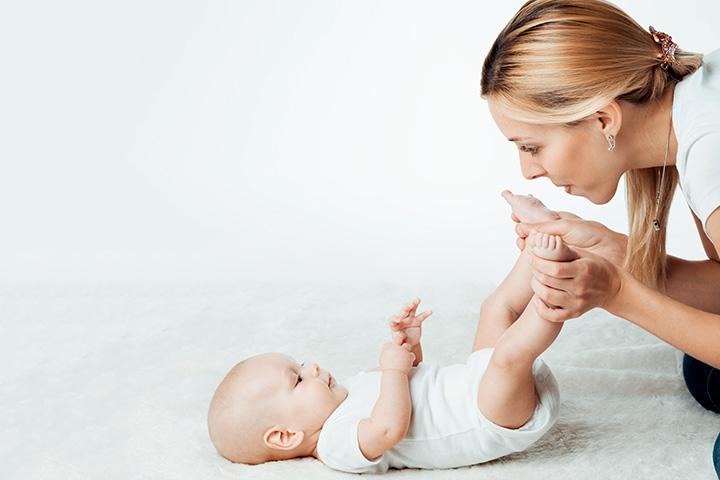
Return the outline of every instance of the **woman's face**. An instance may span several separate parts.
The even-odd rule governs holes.
[[[600,119],[591,117],[572,127],[555,125],[551,126],[536,125],[515,120],[506,114],[502,106],[491,99],[488,102],[492,117],[503,135],[518,146],[522,175],[528,179],[546,177],[557,186],[564,187],[567,193],[585,197],[595,204],[605,204],[613,198],[624,169],[620,156],[617,151],[609,152],[607,138]]]

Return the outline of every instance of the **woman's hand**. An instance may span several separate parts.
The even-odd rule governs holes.
[[[558,235],[578,254],[578,258],[569,262],[555,262],[532,256],[533,276],[531,287],[541,301],[534,300],[534,308],[541,317],[550,321],[563,321],[577,317],[595,307],[607,308],[620,290],[624,273],[623,269],[627,240],[625,235],[613,231],[598,222],[585,220],[568,212],[560,212],[561,220],[534,224],[526,224],[517,221],[516,230],[519,245],[533,230],[549,234]]]
[[[564,242],[572,247],[581,248],[609,260],[617,267],[623,268],[627,243],[627,236],[609,229],[599,222],[584,220],[577,216],[568,212],[559,212],[561,220],[533,224],[521,223],[516,218],[512,219],[517,222],[515,229],[518,236],[518,246],[524,250],[525,238],[534,230],[544,233],[561,236]]]
[[[599,255],[580,249],[573,249],[579,255],[576,260],[565,262],[557,262],[544,259],[533,255],[531,261],[534,275],[531,281],[531,287],[538,297],[532,302],[536,312],[545,320],[559,322],[578,317],[594,307],[608,308],[616,298],[622,286],[625,273],[622,269]]]

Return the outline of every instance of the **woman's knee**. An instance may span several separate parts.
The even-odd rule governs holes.
[[[685,354],[683,360],[683,374],[686,385],[691,394],[703,407],[716,413],[720,413],[720,371],[700,361],[689,355]]]

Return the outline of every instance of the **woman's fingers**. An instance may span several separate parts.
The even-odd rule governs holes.
[[[566,311],[562,314],[557,312],[551,314],[540,308],[546,316],[556,318],[574,318],[593,308],[607,306],[616,296],[622,283],[622,271],[609,260],[601,256],[585,251],[578,251],[580,257],[572,261],[566,262],[553,262],[533,256],[532,260],[533,270],[533,278],[530,283],[537,296],[541,298],[550,309],[556,306]]]
[[[570,319],[575,317],[567,310],[559,308],[554,308],[548,307],[539,297],[533,297],[532,304],[537,314],[544,320],[554,322],[561,322]]]
[[[579,216],[571,212],[563,211],[557,211],[558,215],[563,219],[578,219],[582,220],[582,217]]]
[[[530,282],[531,287],[537,296],[548,306],[566,308],[568,307],[572,300],[570,296],[567,292],[549,287],[541,283],[534,277],[533,277]]]
[[[532,230],[532,228],[531,228],[533,224],[527,224],[519,222],[515,226],[515,231],[518,237],[521,238],[525,238],[529,235]]]
[[[536,278],[538,282],[556,290],[570,291],[575,284],[574,279],[561,278],[557,278],[543,273],[537,272],[533,272],[534,278]]]
[[[531,260],[531,264],[534,272],[561,279],[570,279],[575,277],[577,268],[576,261],[560,262],[543,259],[543,258],[533,255]]]
[[[516,232],[519,236],[526,237],[534,230],[551,235],[558,235],[563,236],[568,234],[572,228],[572,220],[563,219],[546,222],[534,223],[518,223],[516,226]]]

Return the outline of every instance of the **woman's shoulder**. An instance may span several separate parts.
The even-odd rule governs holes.
[[[709,62],[716,65],[720,63],[720,48],[718,48],[708,53],[703,55],[703,62],[704,64]]]
[[[687,76],[677,84],[675,97],[689,96],[694,97],[698,95],[704,96],[709,95],[716,95],[720,99],[720,48],[703,55],[703,63],[698,70]]]
[[[717,49],[703,56],[703,63],[699,69],[686,77],[676,85],[674,93],[673,108],[673,121],[680,146],[684,145],[688,147],[697,139],[709,133],[720,132],[720,117],[717,113],[720,106],[720,49]]]

